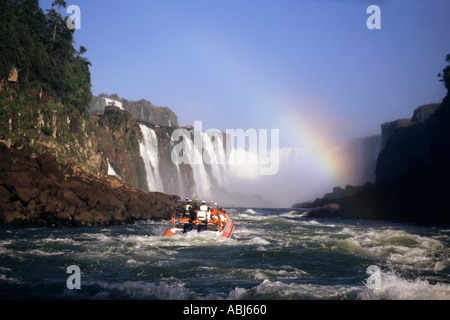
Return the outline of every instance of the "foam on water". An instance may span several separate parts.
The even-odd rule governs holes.
[[[253,215],[258,214],[254,209],[247,209],[243,212],[246,214],[250,214]]]
[[[363,230],[357,231],[346,231],[351,237],[346,240],[348,245],[363,249],[368,253],[397,265],[402,265],[403,268],[413,269],[419,267],[425,270],[443,270],[448,253],[448,249],[439,241],[431,238],[409,233],[403,230],[387,229],[386,230],[368,231]]]
[[[429,281],[418,278],[412,280],[406,279],[391,270],[387,272],[381,272],[380,289],[366,289],[358,294],[358,298],[365,300],[365,299],[386,300],[450,300],[450,285],[442,283],[431,284]]]
[[[298,279],[304,277],[308,273],[304,271],[290,266],[281,266],[280,268],[274,269],[251,269],[247,271],[256,279],[263,279],[261,280],[270,279]]]
[[[280,214],[280,217],[295,219],[300,219],[304,217],[305,212],[303,212],[295,210],[293,210]]]
[[[449,262],[449,231],[443,228],[425,228],[395,224],[323,219],[307,219],[294,209],[229,209],[235,223],[235,230],[230,240],[209,232],[180,234],[170,237],[162,236],[169,223],[165,221],[143,221],[131,226],[69,229],[38,229],[0,230],[0,286],[6,290],[0,292],[1,298],[43,295],[45,297],[93,299],[387,299],[450,299]],[[82,291],[78,293],[65,290],[66,266],[78,264],[82,270]],[[364,284],[368,277],[366,270],[371,264],[381,268],[381,289],[368,289]]]
[[[265,279],[258,285],[250,289],[240,288],[235,288],[229,295],[230,298],[237,299],[265,299],[280,300],[293,299],[343,299],[350,295],[354,295],[361,290],[359,287],[338,285],[339,286],[329,286],[310,284],[293,283],[278,281],[272,281]]]

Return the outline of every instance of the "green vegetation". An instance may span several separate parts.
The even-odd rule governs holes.
[[[1,0],[0,5],[0,80],[4,91],[8,89],[11,85],[8,80],[11,73],[14,69],[18,70],[18,81],[13,85],[17,90],[26,92],[33,98],[72,106],[81,113],[85,112],[91,97],[91,86],[89,66],[90,62],[81,55],[87,51],[83,46],[77,51],[73,45],[74,40],[73,35],[75,31],[69,29],[64,18],[59,11],[61,7],[65,7],[65,1],[53,1],[53,8],[44,13],[40,7],[38,0]]]
[[[445,61],[449,63],[443,71],[442,76],[441,73],[440,73],[437,75],[443,79],[440,79],[441,82],[444,82],[444,86],[445,86],[447,90],[450,90],[450,54],[447,54],[446,57]]]
[[[157,123],[177,125],[176,115],[169,108],[159,108],[144,100],[139,101],[135,109],[131,108],[126,112],[114,107],[105,107],[103,115],[93,115],[88,112],[88,107],[92,97],[91,88],[90,63],[83,55],[86,51],[85,47],[74,48],[74,31],[67,27],[66,18],[61,14],[67,2],[61,0],[53,1],[52,8],[44,13],[40,7],[38,0],[0,0],[0,142],[10,146],[15,144],[20,145],[27,143],[40,152],[49,149],[53,152],[59,162],[65,164],[73,163],[85,172],[103,175],[107,173],[109,161],[123,181],[137,188],[148,190],[144,164],[140,154],[139,143],[142,139],[140,129],[133,112]],[[124,100],[127,106],[135,103]]]
[[[124,98],[120,98],[118,94],[114,94],[108,95],[107,93],[103,93],[98,96],[93,96],[89,106],[90,113],[103,113],[103,108],[99,100],[102,98],[108,98],[122,103],[124,109],[128,111],[134,120],[150,122],[156,125],[167,126],[178,126],[178,117],[170,108],[157,106],[144,99],[141,99],[137,101],[131,101]]]
[[[87,50],[82,46],[78,51],[73,47],[74,31],[68,28],[65,19],[60,12],[66,5],[65,1],[59,0],[53,2],[53,7],[44,14],[37,0],[0,0],[0,141],[11,144],[21,141],[27,142],[39,150],[43,148],[52,148],[60,162],[74,162],[86,169],[97,172],[99,167],[90,161],[97,151],[91,140],[92,126],[87,107],[92,96],[91,89],[90,62],[82,56]]]
[[[148,191],[148,187],[146,179],[145,168],[143,161],[140,155],[140,148],[139,143],[142,139],[139,125],[131,117],[130,113],[113,106],[105,106],[104,115],[98,117],[98,121],[95,122],[97,126],[95,130],[97,138],[98,148],[112,163],[120,177],[129,183],[133,187]]]

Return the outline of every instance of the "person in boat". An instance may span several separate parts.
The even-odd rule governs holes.
[[[201,205],[197,213],[197,220],[198,220],[202,222],[207,223],[210,217],[210,208],[206,205],[206,201],[202,201]]]
[[[191,220],[191,221],[195,220],[195,211],[192,205],[192,200],[188,200],[188,204],[185,205],[184,209],[183,218],[187,218]]]
[[[223,228],[227,222],[227,220],[226,211],[222,208],[218,209],[219,213],[220,224],[222,227]]]
[[[210,217],[211,215],[210,221],[211,219],[212,223],[217,223],[218,219],[219,219],[218,215],[219,211],[218,212],[218,207],[217,203],[214,203],[214,207],[210,208],[210,213],[211,211]]]

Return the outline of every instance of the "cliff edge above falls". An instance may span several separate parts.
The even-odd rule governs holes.
[[[149,122],[158,125],[172,127],[170,126],[178,127],[178,116],[168,107],[162,107],[154,105],[150,102],[144,99],[141,99],[137,101],[133,101],[122,98],[115,94],[110,95],[103,93],[92,97],[88,107],[88,111],[93,114],[103,114],[107,106],[115,106],[122,110],[128,111],[134,120]]]
[[[52,227],[103,226],[130,224],[137,220],[146,219],[158,220],[169,218],[177,204],[178,197],[155,192],[148,193],[134,188],[113,176],[102,178],[84,172],[73,164],[61,165],[50,150],[42,153],[38,152],[27,144],[17,143],[10,148],[0,143],[0,225],[11,227],[41,226]]]

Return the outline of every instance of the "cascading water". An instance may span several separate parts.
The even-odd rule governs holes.
[[[166,165],[172,170],[165,175],[161,172],[161,167],[159,161],[159,154],[158,139],[155,131],[143,124],[139,124],[142,132],[144,141],[140,145],[140,154],[144,161],[148,184],[150,191],[158,191],[180,195],[181,197],[199,195],[210,199],[211,195],[210,189],[218,182],[222,183],[224,181],[220,178],[224,173],[219,173],[215,165],[211,165],[209,169],[203,159],[203,155],[207,153],[213,158],[212,163],[218,163],[216,158],[218,154],[224,154],[223,148],[215,153],[208,135],[202,132],[196,132],[208,147],[207,150],[199,149],[191,139],[190,134],[183,136],[184,142],[184,147],[183,151],[193,159],[202,159],[197,163],[190,163],[190,181],[183,181],[182,164],[173,163]],[[174,147],[174,143],[169,138],[171,149]]]
[[[194,194],[200,195],[204,197],[209,195],[209,191],[211,187],[211,183],[205,167],[205,163],[203,161],[199,161],[197,164],[194,160],[194,163],[191,163],[192,173],[192,177],[193,179],[192,184],[196,184],[195,185],[192,190]],[[184,151],[189,155],[191,155],[191,159],[202,159],[202,151],[197,148],[194,143],[190,138],[190,136],[184,136],[184,144],[185,148]]]
[[[166,186],[164,191],[169,194],[176,194],[181,196],[187,194],[187,191],[183,183],[183,180],[181,170],[179,166],[173,163],[171,163],[172,173],[171,177],[167,182],[165,185]],[[174,146],[174,142],[171,139],[170,135],[166,132],[168,142],[169,140],[170,146],[170,150],[172,150]]]
[[[220,186],[224,185],[226,172],[227,171],[225,151],[223,145],[223,140],[221,134],[209,133],[201,132],[202,139],[203,151],[204,162],[210,165],[211,169],[212,178],[217,185]]]
[[[141,155],[144,160],[148,184],[150,191],[159,191],[171,194],[178,194],[181,198],[198,196],[203,200],[212,200],[227,206],[233,205],[244,206],[267,206],[269,200],[276,207],[289,206],[297,202],[299,195],[303,195],[306,201],[322,195],[330,191],[335,185],[330,180],[330,172],[324,169],[324,164],[319,162],[315,153],[306,148],[280,148],[276,150],[279,158],[279,171],[274,175],[261,175],[261,168],[267,168],[268,154],[259,154],[253,151],[237,146],[229,148],[226,136],[219,132],[188,131],[184,130],[179,140],[166,136],[170,151],[175,150],[177,145],[182,144],[183,148],[178,154],[182,160],[178,163],[168,158],[167,162],[159,163],[167,156],[160,156],[157,134],[153,129],[141,124],[144,141],[141,145]],[[274,151],[270,150],[269,155]]]
[[[144,161],[145,168],[147,175],[147,180],[148,186],[150,191],[157,191],[164,192],[164,187],[162,179],[160,174],[159,163],[159,157],[158,140],[155,131],[140,123],[140,128],[144,139],[143,143],[140,143],[140,154]]]
[[[158,139],[155,131],[143,124],[139,124],[141,129],[144,141],[140,145],[140,152],[145,164],[145,168],[147,176],[147,180],[150,191],[159,191],[172,194],[176,194],[183,198],[198,195],[203,199],[211,200],[215,197],[212,191],[215,187],[226,187],[227,181],[228,168],[225,162],[225,150],[221,134],[214,134],[196,131],[194,133],[194,140],[189,131],[184,132],[181,140],[183,144],[183,149],[181,157],[185,156],[193,161],[177,163],[174,162],[161,165],[159,162],[159,154]],[[169,137],[170,150],[174,149],[175,143]],[[202,143],[195,145],[195,138],[200,139]]]
[[[109,161],[109,159],[107,159],[108,169],[108,170],[107,174],[110,175],[115,176],[119,177],[118,176],[114,169],[111,165]]]

